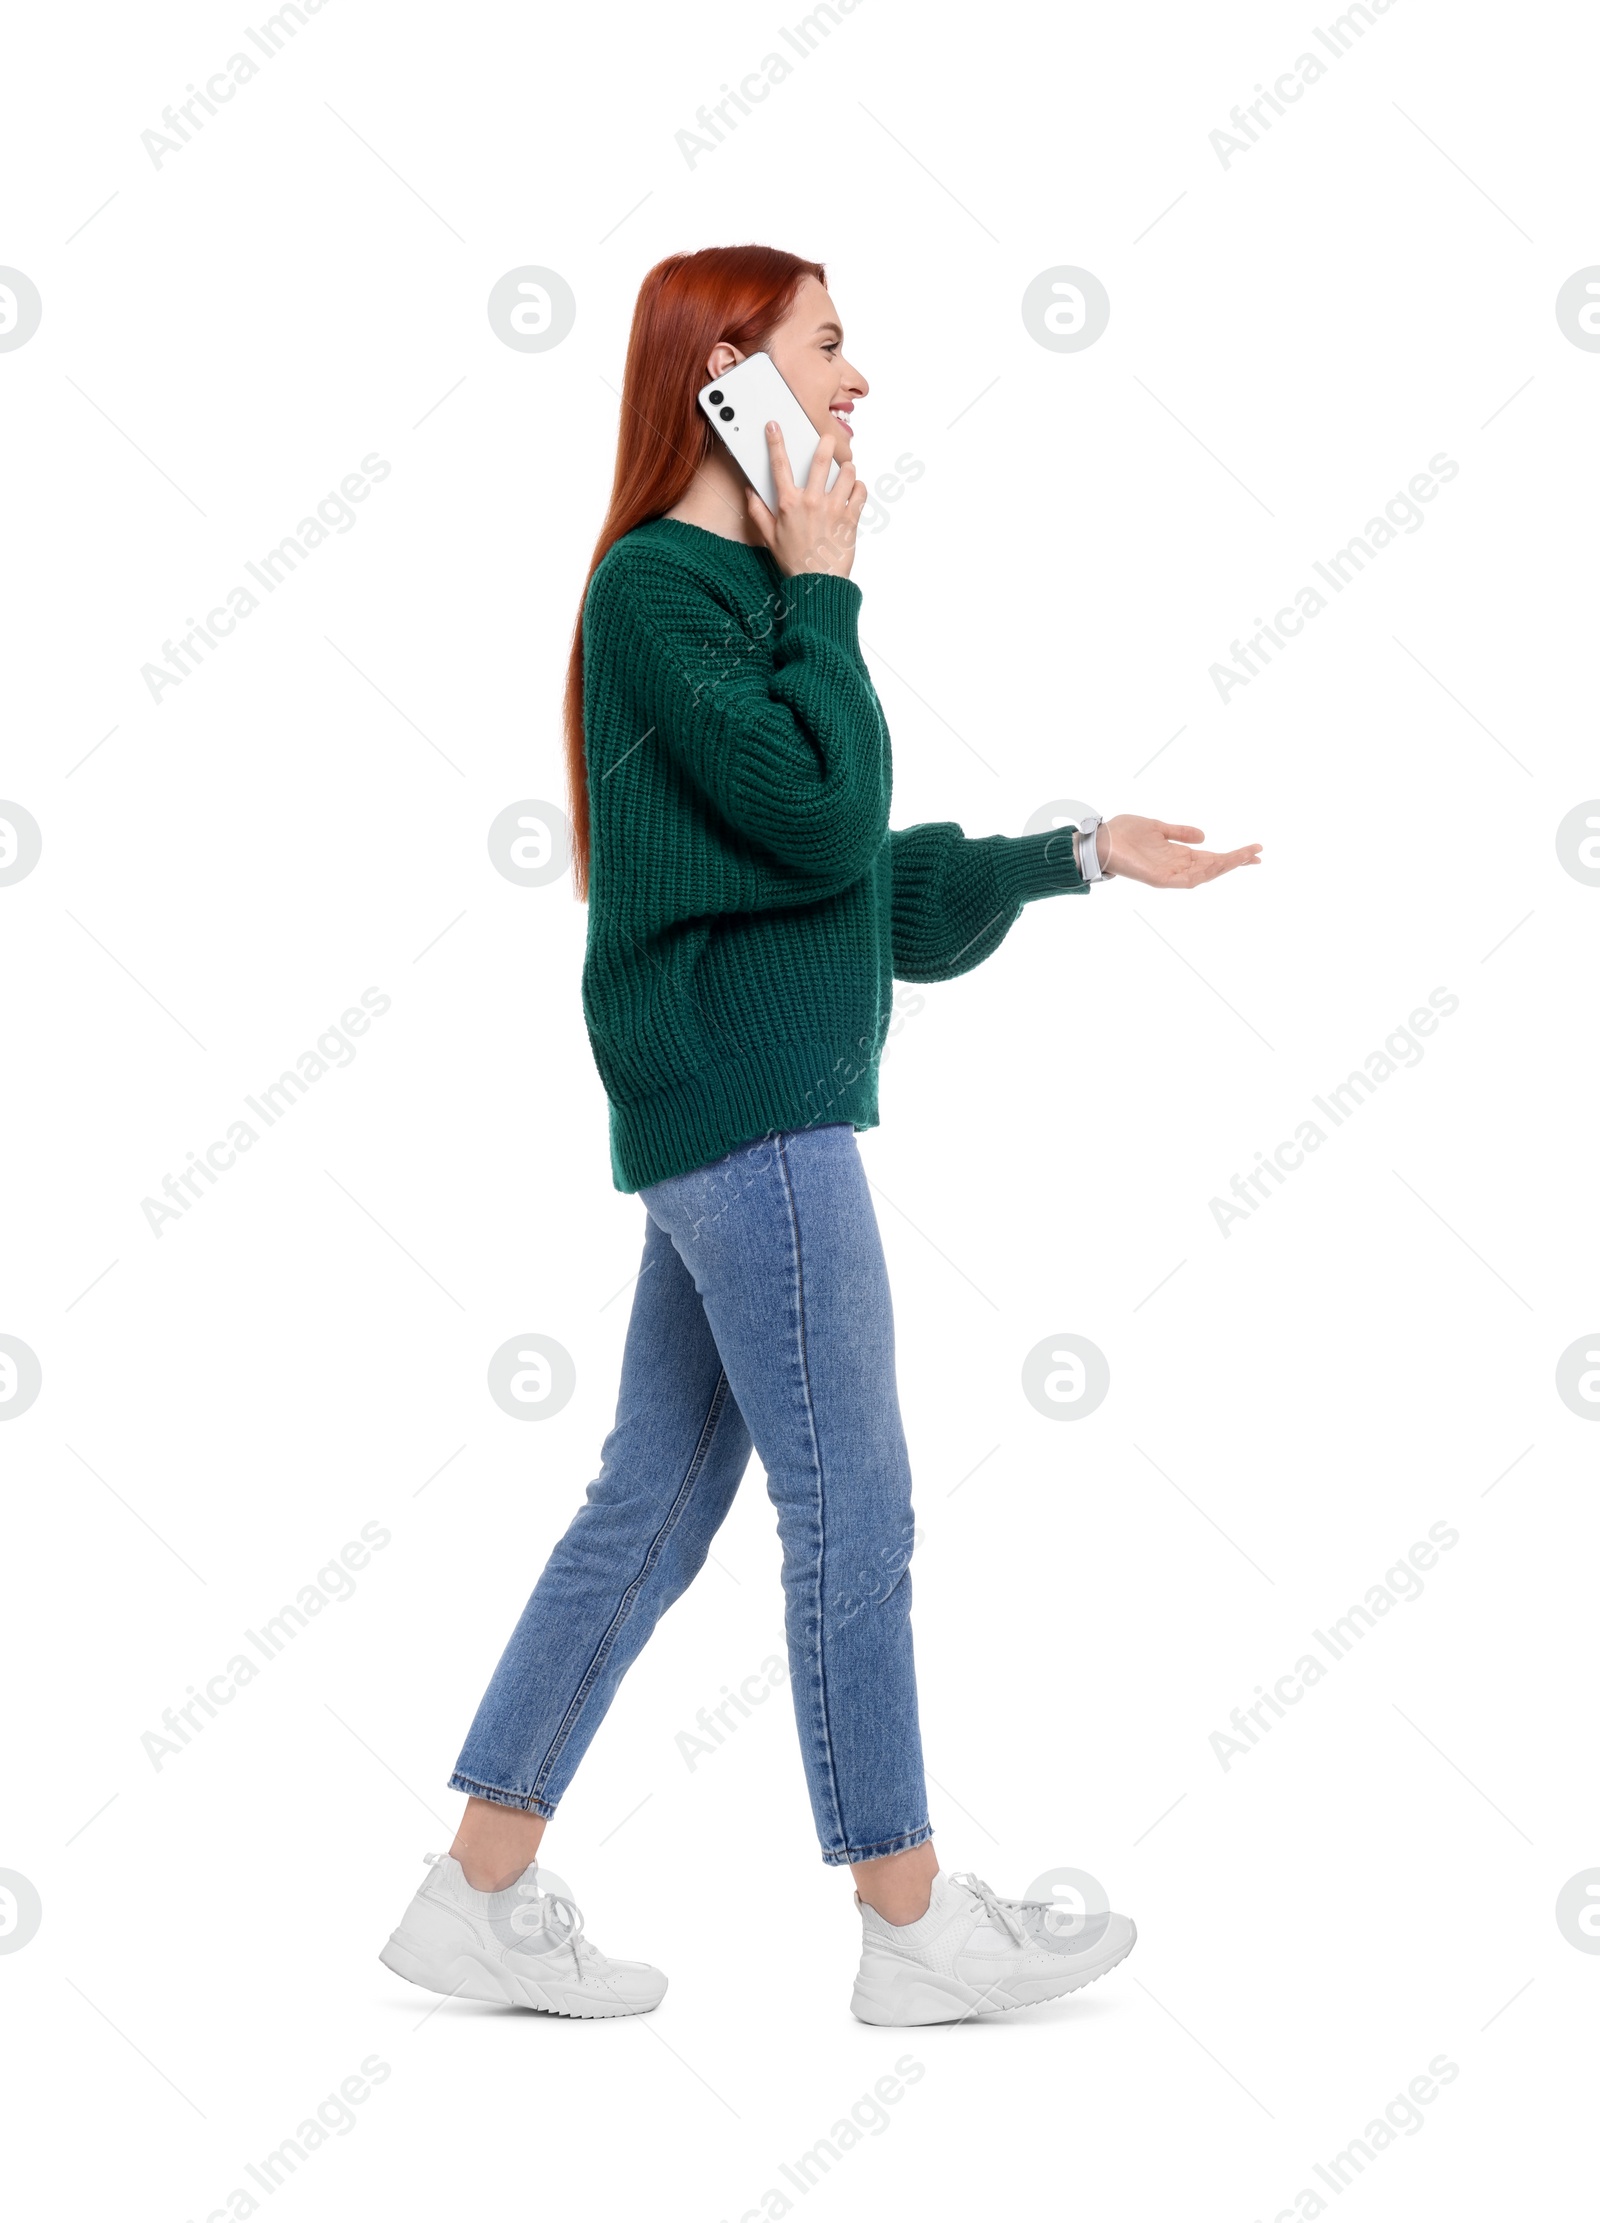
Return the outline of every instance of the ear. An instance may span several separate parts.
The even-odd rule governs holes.
[[[721,377],[737,364],[746,359],[742,351],[725,342],[717,342],[707,359],[707,373],[712,378]]]

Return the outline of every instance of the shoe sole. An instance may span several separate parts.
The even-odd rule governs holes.
[[[988,2006],[980,2004],[986,1994],[953,1976],[943,1977],[923,1970],[902,1979],[898,1969],[886,1992],[864,1991],[859,1979],[851,2000],[851,2013],[859,2020],[876,2026],[907,2027],[992,2018],[1024,2008],[1045,2004],[1084,1988],[1125,1961],[1137,1941],[1137,1928],[1131,1922],[1128,1940],[1115,1954],[1034,1998],[1004,2000]]]
[[[383,1965],[408,1982],[444,1996],[461,1998],[575,2019],[610,2019],[654,2011],[665,1991],[648,2001],[601,2001],[556,1985],[539,1984],[492,1960],[463,1951],[444,1962],[417,1949],[402,1931],[395,1931],[378,1956]]]

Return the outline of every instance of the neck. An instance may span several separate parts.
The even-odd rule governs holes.
[[[747,500],[748,482],[726,454],[717,450],[708,455],[699,466],[684,497],[666,514],[675,520],[692,524],[724,538],[756,546],[764,545],[749,516]]]

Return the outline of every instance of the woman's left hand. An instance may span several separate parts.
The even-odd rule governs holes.
[[[1101,823],[1095,838],[1104,876],[1123,877],[1154,887],[1188,889],[1241,866],[1259,863],[1262,844],[1254,843],[1224,854],[1184,845],[1200,843],[1205,837],[1198,827],[1169,823],[1131,814],[1119,814]]]

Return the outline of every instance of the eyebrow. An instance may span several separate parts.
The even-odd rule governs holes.
[[[831,332],[842,341],[842,328],[834,320],[827,320],[817,327],[814,336],[820,337],[826,333]]]

